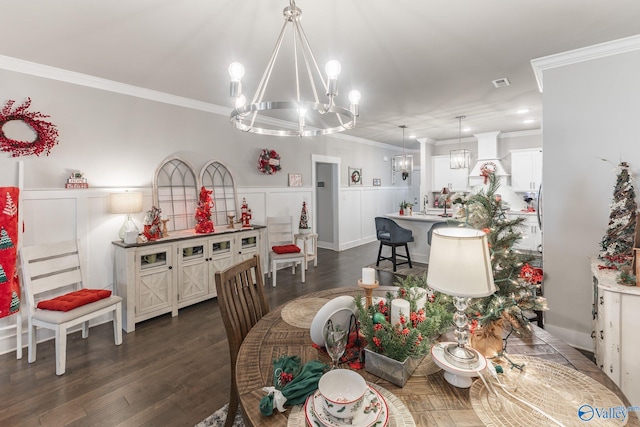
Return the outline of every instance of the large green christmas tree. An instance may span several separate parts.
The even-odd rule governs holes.
[[[528,264],[534,257],[517,250],[513,247],[522,237],[521,229],[526,218],[519,216],[507,216],[497,192],[500,185],[495,175],[490,173],[488,187],[469,197],[466,204],[468,225],[484,231],[488,234],[494,280],[497,291],[490,296],[474,300],[470,306],[470,317],[476,320],[482,327],[501,319],[508,320],[516,331],[527,329],[529,321],[524,311],[547,309],[546,299],[538,294],[540,284],[531,280],[530,276],[523,273],[523,267],[528,268]]]

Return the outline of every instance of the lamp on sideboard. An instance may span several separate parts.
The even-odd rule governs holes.
[[[450,372],[445,370],[445,377],[451,384],[461,387],[469,386],[455,376],[467,372],[469,376],[487,362],[478,360],[485,357],[467,345],[469,336],[468,321],[465,311],[471,298],[487,297],[497,291],[494,283],[487,235],[479,230],[467,228],[440,228],[433,231],[430,252],[427,280],[428,287],[453,297],[456,310],[454,321],[456,328],[454,332],[457,342],[448,343],[443,349],[444,365],[453,367]]]
[[[130,231],[135,231],[139,233],[139,230],[131,218],[131,214],[142,212],[143,208],[142,203],[143,200],[141,192],[122,192],[118,193],[111,193],[109,198],[110,200],[110,205],[109,212],[115,214],[125,214],[126,216],[125,220],[119,231],[118,237],[122,240],[124,240],[126,233]]]

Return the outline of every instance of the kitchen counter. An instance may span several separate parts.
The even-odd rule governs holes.
[[[445,222],[453,218],[445,218],[427,211],[427,215],[415,212],[411,215],[400,215],[397,213],[385,214],[384,216],[397,222],[402,227],[411,230],[415,241],[408,244],[410,254],[412,262],[427,264],[429,259],[430,250],[427,235],[433,224],[441,222]],[[438,211],[443,212],[443,210]]]

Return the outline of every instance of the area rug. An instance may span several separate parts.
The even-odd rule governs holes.
[[[227,417],[228,411],[228,403],[225,406],[218,410],[201,422],[194,427],[223,427],[225,423]],[[241,411],[237,411],[233,427],[244,427],[245,425],[242,416]]]
[[[391,261],[381,261],[379,267],[374,263],[366,267],[374,268],[379,271],[384,272],[390,273],[397,276],[406,277],[412,275],[421,277],[427,273],[428,264],[423,264],[412,262],[413,268],[409,268],[408,264],[397,266],[396,272],[393,272],[393,265]]]

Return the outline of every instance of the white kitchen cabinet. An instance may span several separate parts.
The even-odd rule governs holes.
[[[526,218],[521,227],[522,239],[515,244],[513,248],[517,249],[530,251],[541,252],[542,244],[542,233],[538,221],[536,213],[528,213],[510,212],[509,215]]]
[[[528,149],[524,150],[511,150],[511,186],[515,192],[525,192],[538,191],[542,180],[542,149]]]
[[[593,278],[593,303],[592,307],[594,350],[596,363],[620,388],[632,405],[640,405],[640,366],[637,362],[637,355],[640,350],[640,342],[637,338],[637,326],[640,321],[640,287],[622,285],[617,283],[618,271],[606,270],[599,270],[598,265],[603,264],[595,255],[591,260],[591,270]]]
[[[136,323],[167,313],[177,316],[179,309],[216,296],[215,273],[229,267],[258,253],[262,254],[262,240],[261,235],[263,227],[257,226],[253,229],[232,231],[203,236],[195,234],[192,230],[174,231],[169,237],[155,241],[139,244],[127,245],[120,241],[113,242],[115,249],[116,292],[123,298],[123,329],[127,332],[134,332]]]
[[[432,191],[439,193],[444,187],[448,188],[452,192],[469,190],[468,183],[469,172],[468,168],[458,169],[450,169],[450,156],[432,156]]]

